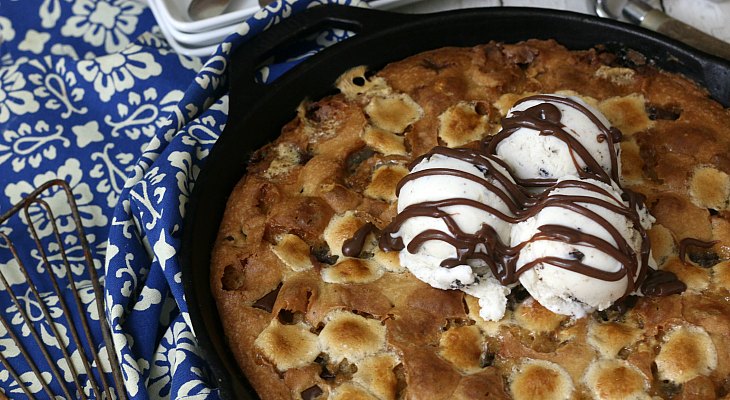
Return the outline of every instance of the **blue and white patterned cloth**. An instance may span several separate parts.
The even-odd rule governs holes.
[[[99,273],[105,276],[106,309],[128,396],[133,399],[160,398],[219,398],[206,364],[201,358],[189,322],[177,255],[186,203],[205,158],[226,124],[229,103],[224,75],[232,49],[273,24],[305,8],[332,2],[361,5],[355,0],[279,0],[240,25],[238,32],[227,39],[205,63],[200,58],[182,56],[172,51],[163,38],[150,11],[141,2],[130,0],[0,0],[0,213],[5,211],[42,183],[57,177],[71,184]],[[0,264],[11,285],[20,285],[20,301],[47,341],[48,331],[34,297],[27,291],[15,264],[4,256]],[[8,358],[30,391],[42,399],[46,394],[26,367],[4,328],[0,324],[0,351]],[[27,348],[35,348],[27,328],[23,328],[19,313],[4,291],[0,293],[0,310]],[[80,260],[80,247],[72,236],[69,209],[56,214],[71,259]],[[0,366],[0,389],[11,398],[25,397],[11,375]],[[74,394],[68,367],[56,349],[51,349],[67,382],[58,382],[46,373],[56,393],[62,383]],[[313,39],[318,48],[343,38],[344,32],[331,32]],[[47,295],[43,300],[55,319],[61,313],[56,299]],[[0,227],[0,232],[20,234],[30,240],[24,225]],[[82,297],[93,319],[98,319],[91,306],[93,299],[87,286]],[[48,256],[57,263],[58,247],[48,246]],[[53,235],[47,224],[41,223],[40,237]],[[30,273],[41,274],[43,265],[38,260]],[[87,384],[85,394],[94,396]],[[95,349],[103,355],[104,347]]]

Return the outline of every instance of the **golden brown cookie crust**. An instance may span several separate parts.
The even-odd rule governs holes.
[[[297,117],[283,128],[280,138],[256,152],[246,174],[231,193],[213,253],[210,282],[231,350],[248,379],[264,399],[301,398],[315,392],[332,399],[569,398],[721,398],[730,390],[730,113],[690,80],[654,69],[639,56],[619,57],[601,50],[569,51],[553,41],[531,40],[514,45],[491,43],[471,48],[445,48],[423,53],[389,65],[371,77],[362,67],[349,71],[336,82],[342,93],[300,106]],[[517,99],[535,93],[565,93],[579,96],[602,111],[625,134],[621,146],[623,184],[647,196],[647,204],[657,221],[650,234],[659,268],[673,271],[689,286],[685,293],[662,298],[640,298],[626,307],[615,307],[577,320],[553,314],[517,288],[510,295],[507,314],[497,323],[481,320],[476,299],[459,291],[438,290],[420,282],[399,265],[397,254],[378,250],[374,233],[368,235],[364,250],[357,258],[342,255],[342,243],[368,222],[382,229],[395,215],[395,184],[407,173],[407,163],[437,145],[472,146],[499,129],[500,119]],[[688,247],[688,264],[679,260],[680,241],[686,237],[716,242],[710,249]]]

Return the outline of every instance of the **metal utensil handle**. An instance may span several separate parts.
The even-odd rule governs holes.
[[[275,54],[277,50],[284,48],[309,35],[329,28],[349,30],[359,34],[366,35],[371,32],[397,26],[403,22],[404,15],[399,15],[363,8],[347,6],[317,6],[303,11],[289,18],[286,23],[274,25],[256,36],[249,41],[241,44],[235,49],[234,60],[242,72],[231,77],[231,87],[236,89],[237,93],[249,93],[243,101],[255,100],[267,85],[255,81],[255,76],[257,71],[271,55]]]
[[[658,10],[652,10],[647,13],[641,22],[641,26],[658,32],[696,48],[709,54],[729,60],[730,60],[730,44],[705,33],[693,27],[673,18]]]

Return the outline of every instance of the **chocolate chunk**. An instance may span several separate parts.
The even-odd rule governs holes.
[[[677,106],[660,106],[651,104],[647,104],[645,109],[647,113],[650,120],[668,120],[673,121],[679,119],[683,110]]]
[[[351,174],[355,172],[361,163],[365,161],[377,153],[374,150],[368,147],[363,147],[363,148],[350,154],[347,158],[346,163],[347,171]]]
[[[622,315],[626,313],[636,305],[638,301],[638,296],[632,295],[624,298],[614,303],[610,308],[619,314]]]
[[[475,105],[475,112],[479,115],[484,116],[488,116],[491,114],[490,109],[491,111],[490,106],[488,102],[481,101],[477,101]]]
[[[491,366],[493,363],[496,356],[497,355],[493,352],[492,352],[485,348],[480,355],[479,360],[479,364],[481,368],[485,368]]]
[[[569,252],[570,257],[579,261],[583,260],[584,256],[585,256],[584,253],[581,252],[577,250],[576,250]]]
[[[316,247],[312,247],[310,251],[313,256],[320,262],[329,265],[335,265],[338,259],[338,256],[330,254],[330,249],[326,243]]]
[[[704,241],[692,238],[683,238],[679,244],[679,257],[681,262],[687,265],[686,257],[690,247],[697,247],[703,249],[709,249],[717,243],[716,241]],[[703,267],[711,267],[719,262],[719,256],[715,253],[709,250],[699,251],[689,252],[689,256],[690,260]]]
[[[513,288],[507,297],[508,302],[507,305],[509,309],[514,310],[518,304],[522,303],[526,299],[531,295],[529,293],[523,286],[519,285]]]
[[[647,58],[642,54],[636,51],[631,49],[622,48],[617,52],[619,57],[615,60],[618,66],[629,67],[635,67],[645,65],[647,64]]]
[[[319,375],[321,379],[328,380],[332,380],[336,378],[336,373],[330,370],[328,366],[327,359],[326,359],[320,355],[315,360],[315,362],[319,364],[321,366],[321,370]]]
[[[539,54],[539,50],[529,47],[522,45],[518,46],[514,45],[505,45],[502,50],[503,54],[506,56],[509,61],[515,64],[522,66],[526,66],[534,61],[535,57]]]
[[[308,105],[305,110],[305,116],[306,118],[315,122],[321,122],[321,118],[318,112],[320,110],[321,106],[317,104],[311,104],[313,105]]]
[[[327,380],[332,380],[336,378],[336,374],[328,369],[326,365],[322,365],[322,367],[321,371],[319,375],[322,379]]]
[[[691,252],[687,255],[691,261],[704,268],[709,268],[720,262],[720,258],[718,254],[714,252],[710,251],[699,251],[697,252]]]
[[[286,325],[291,325],[295,323],[295,315],[291,310],[281,309],[279,312],[278,316],[277,316],[280,323]]]
[[[451,281],[450,288],[453,289],[458,290],[462,289],[467,285],[465,285],[458,279],[457,279],[452,282]]]
[[[597,312],[596,315],[602,320],[607,322],[611,321],[612,322],[620,320],[625,314],[627,312],[635,306],[638,300],[638,296],[631,295],[617,301],[610,307],[606,309]]]
[[[281,282],[277,287],[277,288],[273,290],[258,300],[252,305],[254,308],[258,308],[270,313],[271,313],[279,292],[282,286]]]
[[[322,389],[319,386],[315,385],[308,388],[301,392],[301,396],[303,400],[313,400],[319,397],[324,393]]]

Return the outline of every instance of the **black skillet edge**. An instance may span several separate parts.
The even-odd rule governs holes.
[[[616,48],[630,48],[652,57],[654,64],[668,71],[682,73],[707,88],[711,95],[726,107],[730,102],[730,64],[655,33],[638,27],[586,15],[554,10],[519,8],[464,9],[433,14],[410,15],[338,6],[319,6],[295,15],[259,35],[235,50],[229,67],[230,87],[230,119],[199,175],[191,197],[184,226],[181,258],[183,282],[191,320],[204,357],[209,362],[223,399],[253,399],[258,397],[243,376],[227,346],[209,284],[210,254],[228,195],[237,181],[243,176],[250,153],[277,137],[282,126],[291,119],[298,104],[306,98],[318,99],[331,92],[333,83],[340,74],[351,67],[364,64],[374,69],[416,53],[445,46],[471,46],[491,40],[514,42],[531,38],[553,38],[570,49],[586,49],[598,44],[607,44]],[[274,82],[264,87],[253,82],[253,73],[274,47],[283,46],[320,28],[333,27],[355,31],[357,35],[304,61]]]

